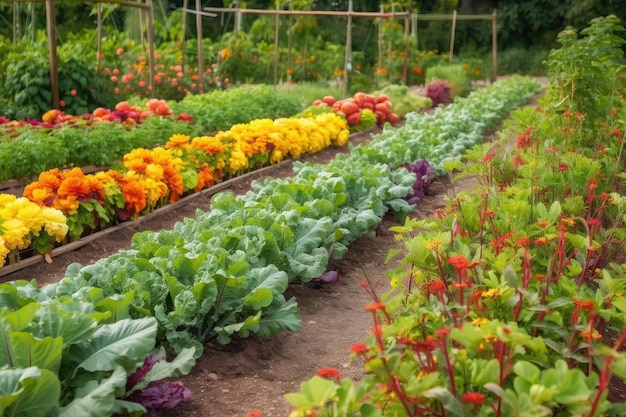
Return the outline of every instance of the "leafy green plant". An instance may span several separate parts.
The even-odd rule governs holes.
[[[365,308],[372,313],[373,324],[371,336],[351,348],[351,357],[362,359],[367,375],[357,388],[336,371],[320,370],[317,376],[302,384],[302,392],[285,396],[296,408],[292,415],[377,416],[509,416],[624,415],[624,405],[613,401],[609,389],[612,379],[626,379],[624,315],[624,216],[626,201],[615,189],[621,187],[622,110],[613,109],[593,135],[602,140],[602,148],[583,149],[579,135],[588,135],[591,130],[581,128],[585,114],[564,114],[539,107],[517,111],[496,144],[479,144],[464,155],[470,164],[443,163],[449,173],[461,171],[457,176],[475,175],[481,185],[477,189],[452,195],[437,216],[424,220],[409,220],[394,229],[403,248],[390,250],[389,259],[402,254],[401,266],[387,272],[392,290],[380,296],[376,283],[366,275],[365,288],[374,302]],[[517,135],[517,143],[511,146],[510,135]]]
[[[589,26],[580,31],[580,35],[573,29],[566,29],[559,34],[558,41],[561,45],[558,49],[552,50],[547,61],[549,75],[551,82],[551,104],[558,108],[565,108],[574,113],[583,111],[587,116],[585,122],[595,125],[601,121],[619,102],[618,75],[622,72],[624,67],[622,62],[623,54],[622,46],[626,41],[618,35],[625,30],[619,18],[613,15],[603,17],[598,17],[589,22]]]
[[[420,96],[412,92],[409,87],[395,84],[390,84],[384,86],[373,94],[377,95],[382,94],[386,94],[391,102],[393,110],[400,118],[404,118],[407,113],[416,112],[423,108],[429,107],[432,105],[432,101],[428,97]]]
[[[86,287],[74,292],[66,286],[54,284],[40,289],[35,282],[16,281],[0,284],[0,329],[4,342],[0,352],[1,374],[0,404],[5,415],[98,416],[122,412],[146,412],[145,408],[137,403],[121,399],[125,396],[127,377],[137,370],[154,349],[157,326],[155,318],[130,319],[127,310],[133,293],[108,298],[102,295],[102,290]],[[188,373],[194,363],[193,350],[185,351],[171,363],[164,361],[145,374],[140,382],[133,386],[134,390],[141,389],[151,382]]]
[[[428,68],[426,75],[425,81],[427,84],[432,82],[435,80],[444,80],[448,82],[451,87],[451,94],[453,99],[457,97],[465,97],[471,90],[471,79],[462,64],[448,64],[444,65],[438,65]]]

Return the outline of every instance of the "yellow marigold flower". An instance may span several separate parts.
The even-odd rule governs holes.
[[[488,320],[488,319],[483,317],[479,317],[474,319],[471,321],[471,324],[475,326],[479,326],[487,322]]]
[[[492,288],[484,292],[482,292],[481,297],[486,298],[495,298],[500,296],[501,295],[501,291],[499,289],[495,288]]]
[[[152,163],[147,165],[144,172],[146,176],[147,177],[151,179],[156,181],[160,181],[163,180],[164,176],[164,167],[161,165],[156,164]]]
[[[6,219],[2,224],[3,234],[2,232],[2,237],[8,250],[16,249],[20,250],[28,247],[31,241],[29,236],[30,232],[30,229],[24,225],[22,221],[15,219]]]
[[[15,195],[9,194],[0,194],[0,207],[3,207],[9,204],[14,202],[17,198]]]
[[[572,227],[576,225],[576,219],[572,218],[573,217],[562,216],[560,219],[560,223],[563,225]]]
[[[1,236],[0,239],[0,259],[1,265],[4,265],[5,263],[6,257],[10,252],[10,251],[6,246],[3,238]]]
[[[443,242],[441,240],[437,239],[433,239],[433,240],[426,242],[424,245],[427,249],[432,250],[436,249],[441,246]]]
[[[181,134],[173,134],[165,145],[166,150],[167,149],[180,149],[184,147],[186,145],[190,143],[190,136]]]
[[[44,218],[44,227],[47,234],[55,239],[56,243],[62,241],[68,233],[68,229],[67,220],[63,213],[58,210],[46,207],[42,209],[42,214]]]
[[[19,204],[20,208],[16,216],[15,217],[19,220],[31,231],[37,235],[44,225],[45,219],[42,208],[39,206],[31,202],[25,198],[22,198],[17,200],[26,202],[29,204]]]

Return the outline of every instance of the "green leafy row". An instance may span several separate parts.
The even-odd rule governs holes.
[[[460,97],[446,107],[438,106],[432,114],[409,113],[406,117],[406,123],[402,129],[387,129],[375,138],[369,145],[357,150],[371,161],[385,161],[395,166],[409,163],[421,159],[426,159],[438,175],[444,174],[444,164],[449,161],[458,161],[466,150],[483,141],[485,134],[491,129],[496,128],[506,114],[523,104],[540,90],[540,85],[535,79],[514,75],[511,79],[494,84],[493,88],[487,88],[476,90],[466,97]]]

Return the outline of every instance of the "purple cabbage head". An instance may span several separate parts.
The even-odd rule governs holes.
[[[147,410],[154,410],[163,408],[172,409],[182,402],[188,401],[191,397],[191,392],[181,381],[169,382],[163,382],[153,381],[147,385],[144,389],[139,390],[132,393],[126,399],[130,401],[142,404]]]
[[[176,407],[179,403],[190,400],[191,392],[181,381],[172,382],[170,381],[166,382],[152,381],[144,388],[133,392],[125,398],[126,400],[141,404],[148,410],[148,417],[160,417],[157,409],[164,408],[170,409]],[[164,355],[157,354],[147,356],[144,360],[143,365],[127,378],[127,382],[126,387],[127,391],[131,389],[144,378],[157,362],[166,359]]]
[[[425,196],[425,195],[435,176],[435,172],[429,163],[425,159],[421,159],[410,164],[403,165],[408,171],[416,174],[416,180],[413,186],[413,193],[406,196],[405,199],[409,204],[416,204],[421,202]]]
[[[432,106],[436,107],[441,104],[442,105],[449,105],[452,101],[451,88],[448,82],[444,80],[434,80],[426,86],[426,96],[432,100]]]

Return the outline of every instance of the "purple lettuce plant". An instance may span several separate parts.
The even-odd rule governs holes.
[[[426,86],[426,96],[432,100],[432,107],[436,107],[440,105],[447,105],[452,102],[451,85],[445,80],[434,80]]]
[[[146,408],[148,417],[160,417],[158,409],[171,409],[183,402],[188,401],[191,397],[191,392],[181,381],[151,381],[146,384],[146,378],[150,379],[150,373],[157,364],[162,361],[167,361],[164,352],[159,352],[146,357],[142,366],[127,378],[126,391],[131,393],[125,399],[142,405]],[[138,386],[143,386],[140,390]]]
[[[409,204],[416,204],[421,202],[428,191],[428,189],[435,177],[435,171],[425,159],[421,159],[409,164],[401,165],[409,171],[416,174],[416,180],[413,186],[413,193],[406,196],[405,199]]]

